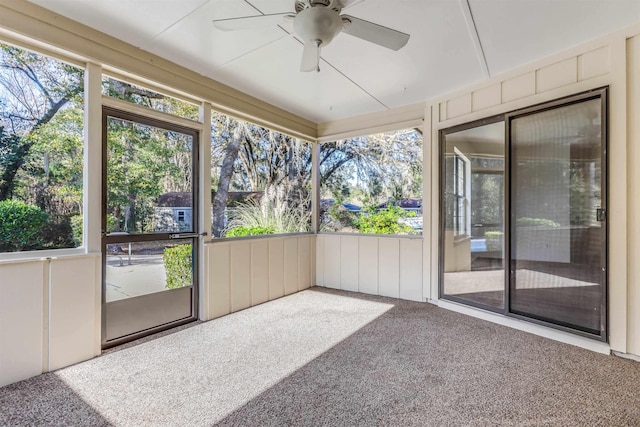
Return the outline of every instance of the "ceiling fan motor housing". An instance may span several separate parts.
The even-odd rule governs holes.
[[[331,9],[325,7],[317,6],[305,9],[299,12],[296,16],[294,22],[294,27],[297,34],[302,37],[305,43],[310,43],[324,46],[330,43],[333,39],[342,29],[343,24],[340,15]]]

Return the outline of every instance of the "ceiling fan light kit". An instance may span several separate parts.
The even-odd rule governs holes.
[[[331,42],[341,31],[353,36],[393,50],[400,50],[409,40],[409,35],[383,26],[348,15],[340,15],[341,10],[350,5],[355,0],[296,0],[294,4],[295,14],[287,13],[254,16],[217,20],[213,21],[215,27],[224,31],[230,31],[241,30],[279,24],[285,21],[293,20],[294,30],[304,43],[304,48],[300,70],[305,72],[312,71],[319,71],[320,49]]]

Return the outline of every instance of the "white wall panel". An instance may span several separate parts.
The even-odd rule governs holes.
[[[78,258],[63,258],[50,261],[49,284],[49,357],[48,370],[55,370],[94,357],[95,323],[95,302],[96,292],[100,290],[95,283],[96,271],[101,258],[97,255]]]
[[[472,93],[472,111],[478,111],[501,104],[501,86],[498,84],[496,84],[491,86],[478,90]]]
[[[318,245],[323,251],[322,263],[317,264],[320,270],[317,277],[324,277],[326,281],[318,286],[331,287],[344,290],[418,301],[423,301],[423,258],[422,253],[423,239],[410,239],[402,237],[343,235],[322,235],[317,238]]]
[[[472,110],[472,103],[471,94],[467,94],[460,97],[455,98],[448,101],[446,110],[447,114],[447,118],[452,118],[464,115],[470,113]]]
[[[378,295],[378,243],[379,239],[374,237],[361,237],[357,240],[359,241],[358,254],[358,287],[360,292],[364,293]]]
[[[41,373],[43,365],[43,296],[44,262],[37,262],[0,264],[0,330],[0,387]]]
[[[400,296],[399,287],[400,283],[399,279],[400,269],[399,239],[389,238],[381,238],[379,241],[379,259],[378,263],[379,273],[379,281],[378,289],[380,295],[385,296],[398,298]]]
[[[211,301],[209,305],[211,312],[211,318],[219,317],[230,313],[230,248],[228,244],[217,244],[208,246],[209,256],[209,268],[210,288],[209,293]]]
[[[573,57],[563,61],[541,68],[536,72],[537,84],[537,92],[539,93],[558,88],[574,83],[578,81],[577,58]]]
[[[258,240],[251,243],[251,305],[256,305],[265,302],[269,300],[269,242],[266,240]]]
[[[359,238],[356,236],[340,236],[340,253],[341,257],[340,264],[340,288],[345,290],[358,292],[358,273],[359,269],[358,260],[358,242]]]
[[[502,102],[504,103],[530,96],[536,93],[536,72],[531,72],[507,80],[502,83]]]
[[[415,239],[402,239],[400,242],[400,298],[403,299],[417,301],[424,301],[422,293],[422,251],[423,241]]]
[[[239,243],[234,243],[230,245],[231,252],[230,265],[230,279],[231,311],[233,312],[247,308],[251,306],[251,244],[248,242],[243,242]]]
[[[299,268],[298,245],[298,238],[288,238],[284,240],[284,284],[285,295],[289,295],[298,291],[298,274]]]
[[[340,247],[340,235],[324,235],[324,281],[321,285],[326,287],[339,289],[340,287],[341,256]]]
[[[610,50],[608,46],[602,47],[583,54],[578,57],[578,79],[581,81],[610,73]]]
[[[629,184],[628,195],[629,199],[628,204],[629,217],[634,219],[628,222],[627,232],[629,237],[628,254],[629,261],[628,266],[628,317],[627,321],[628,333],[627,353],[633,354],[640,357],[640,266],[637,261],[640,257],[640,225],[637,219],[637,214],[640,210],[640,169],[638,165],[640,161],[640,98],[640,34],[627,41],[627,70],[628,98],[627,102],[628,108],[627,114],[628,138],[632,143],[628,144],[628,180]]]
[[[325,271],[324,262],[324,247],[325,237],[319,234],[316,239],[315,252],[315,284],[318,286],[325,286],[324,281],[324,269]]]
[[[212,318],[218,317],[296,292],[311,286],[312,278],[313,255],[311,246],[314,236],[299,236],[263,238],[220,241],[206,245],[208,253],[210,307],[212,307]]]
[[[311,286],[312,278],[312,268],[311,266],[313,257],[311,251],[312,237],[300,237],[298,240],[298,260],[299,264],[298,279],[298,289],[303,290],[308,288]]]
[[[281,239],[269,240],[269,300],[279,298],[285,295],[284,280],[285,282],[284,265],[285,267],[284,258],[284,241]]]

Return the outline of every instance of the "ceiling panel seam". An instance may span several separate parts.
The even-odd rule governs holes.
[[[288,31],[281,25],[277,25],[278,28],[283,31],[286,35],[282,37],[270,41],[255,48],[243,53],[238,56],[231,59],[214,68],[217,70],[220,70],[224,68],[242,58],[255,52],[271,44],[279,41],[293,34]],[[262,15],[265,15],[264,12],[254,5],[248,0],[244,0],[245,3]]]
[[[472,40],[477,57],[483,73],[486,78],[492,77],[491,76],[486,57],[473,16],[469,2],[469,0],[459,0],[467,27]]]
[[[184,20],[199,10],[209,2],[209,0],[205,0],[199,5],[191,11],[180,18],[162,30],[150,39],[147,47],[153,44],[153,41]]]
[[[369,92],[356,82],[345,74],[332,64],[325,59],[321,57],[322,61],[332,68],[342,76],[354,85],[368,96],[370,97],[386,109],[389,109],[389,107],[379,99]],[[296,37],[296,40],[300,41]]]

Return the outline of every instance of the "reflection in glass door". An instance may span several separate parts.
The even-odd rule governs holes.
[[[504,122],[500,116],[499,121],[484,123],[475,126],[449,129],[442,134],[444,152],[443,173],[444,190],[443,211],[444,224],[443,271],[443,295],[453,300],[501,312],[504,307],[505,270],[504,265],[504,211],[505,129]]]
[[[598,96],[591,99],[576,99],[574,103],[526,112],[508,117],[511,139],[511,259],[510,310],[514,313],[604,337],[606,320],[605,311],[606,289],[605,285],[606,253],[603,152],[605,139],[603,120],[603,100]]]
[[[607,89],[600,89],[511,113],[503,116],[442,130],[440,134],[441,170],[440,297],[555,327],[592,338],[607,341],[607,250],[606,195]]]
[[[104,107],[103,112],[103,305],[103,348],[196,319],[196,254],[198,245],[196,176],[198,131]]]

